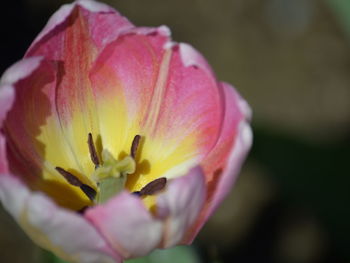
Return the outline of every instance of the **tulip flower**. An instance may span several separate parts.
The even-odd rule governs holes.
[[[70,262],[121,262],[125,259],[144,256],[157,248],[166,248],[181,244],[190,244],[200,229],[229,191],[251,144],[251,131],[248,123],[250,114],[249,107],[232,86],[218,81],[205,59],[191,45],[171,42],[169,29],[164,26],[156,28],[136,27],[111,7],[91,0],[81,0],[61,7],[51,18],[29,48],[24,57],[5,72],[0,80],[0,199],[4,207],[37,244]]]

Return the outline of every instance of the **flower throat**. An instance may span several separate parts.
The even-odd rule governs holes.
[[[77,177],[63,168],[57,166],[55,169],[64,177],[69,184],[80,188],[83,193],[95,204],[102,204],[104,203],[120,192],[125,189],[126,180],[128,175],[133,174],[136,170],[136,163],[135,159],[140,142],[142,136],[136,135],[133,139],[130,150],[130,155],[125,156],[122,160],[116,160],[113,156],[107,149],[103,149],[101,155],[101,161],[98,155],[95,145],[93,141],[93,136],[89,132],[87,141],[91,160],[95,166],[95,169],[91,176],[91,178],[97,186],[97,189],[81,182],[78,177]],[[138,191],[133,192],[134,195],[141,197],[153,195],[162,190],[163,190],[166,185],[167,179],[163,177],[154,180],[146,185]]]

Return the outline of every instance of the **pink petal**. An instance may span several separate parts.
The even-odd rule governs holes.
[[[42,58],[38,57],[33,57],[31,58],[25,59],[18,62],[5,71],[1,78],[0,83],[0,128],[2,128],[4,120],[13,104],[15,95],[14,85],[19,81],[25,78],[31,74],[35,70],[39,67]],[[6,143],[5,139],[1,133],[0,135],[0,173],[8,172],[8,162],[6,152]]]
[[[38,57],[27,58],[16,63],[6,70],[2,76],[0,82],[0,127],[2,127],[2,123],[6,116],[8,111],[11,107],[13,103],[14,99],[14,89],[13,85],[20,80],[25,78],[31,74],[40,64],[42,58]]]
[[[10,109],[13,103],[14,99],[14,91],[12,86],[7,84],[1,84],[0,89],[0,127],[2,127],[3,123],[3,121],[5,118],[9,109]]]
[[[196,140],[194,147],[199,158],[204,157],[211,149],[215,143],[219,132],[222,119],[222,112],[220,88],[218,86],[216,80],[209,67],[199,67],[196,65],[188,63],[184,59],[183,48],[183,44],[178,46],[174,45],[171,49],[167,49],[162,59],[162,63],[166,62],[166,53],[171,53],[168,64],[165,63],[165,67],[160,69],[156,85],[153,86],[153,94],[144,124],[144,129],[151,133],[156,138],[163,138],[167,140],[175,138],[179,141],[183,140],[188,136]],[[201,57],[200,53],[196,52],[197,57]],[[164,73],[164,80],[161,78]]]
[[[11,142],[11,147],[17,147],[17,151],[28,160],[40,167],[44,159],[42,145],[37,144],[35,139],[39,131],[39,127],[45,123],[47,117],[53,110],[50,106],[47,98],[44,94],[48,88],[55,86],[54,78],[55,76],[55,70],[54,65],[36,57],[31,58],[27,58],[19,62],[14,71],[10,70],[4,74],[4,79],[11,79],[12,90],[15,91],[15,98],[11,110],[7,113],[7,118],[4,124],[4,129],[6,132],[8,142]],[[19,77],[15,74],[23,68],[26,68],[28,62],[31,67],[27,75]]]
[[[61,194],[62,190],[62,183],[65,183],[64,179],[55,171],[54,167],[59,166],[65,163],[70,169],[74,169],[82,174],[84,174],[80,167],[74,152],[65,138],[57,112],[55,90],[59,82],[59,64],[51,61],[44,60],[36,61],[36,69],[30,71],[30,75],[22,78],[12,85],[16,98],[10,110],[4,123],[4,130],[8,147],[7,157],[10,161],[11,167],[11,171],[21,176],[32,188],[41,190],[50,194],[58,204],[77,210],[81,209],[84,204],[89,206],[90,202],[82,193],[79,188],[67,184],[65,196]],[[36,58],[25,58],[21,63],[35,59]],[[17,79],[15,73],[11,74],[13,81]],[[83,139],[84,147],[87,139]],[[10,79],[5,75],[6,79]]]
[[[0,137],[0,174],[4,173],[8,173],[8,162],[6,154],[6,143],[5,139],[1,134]]]
[[[186,244],[191,242],[208,218],[214,211],[230,190],[240,170],[242,164],[252,144],[252,133],[248,121],[251,117],[251,112],[249,106],[240,96],[233,87],[228,84],[222,82],[225,98],[225,116],[221,134],[216,145],[205,160],[202,163],[206,176],[207,194],[205,206],[201,212],[199,217],[194,225],[182,242]]]
[[[68,152],[67,156],[68,162],[57,162],[55,156],[49,154],[48,161],[53,167],[67,164],[67,168],[73,169],[82,175],[92,174],[93,168],[86,145],[86,139],[89,132],[95,135],[100,134],[97,114],[95,108],[95,103],[89,79],[89,72],[92,65],[101,50],[106,45],[125,31],[133,28],[132,24],[113,9],[103,4],[88,0],[83,0],[64,6],[52,16],[47,25],[34,42],[27,52],[25,57],[41,55],[48,61],[52,61],[57,66],[54,85],[47,89],[46,96],[51,105],[44,104],[51,110],[44,110],[49,117],[56,118],[56,121],[51,121],[48,125],[41,124],[41,135],[46,136],[48,141],[64,141],[64,147]],[[40,114],[40,107],[36,106],[32,113]],[[32,90],[32,95],[39,95],[40,89]],[[53,125],[57,125],[57,129],[53,129]]]
[[[177,178],[172,181],[168,187],[166,192],[159,196],[157,202],[157,216],[164,220],[164,226],[162,242],[160,247],[167,248],[178,244],[183,238],[187,231],[193,224],[197,218],[203,206],[205,199],[205,188],[204,175],[202,170],[199,166],[195,168],[191,169],[188,175]]]
[[[214,74],[211,68],[203,56],[196,50],[190,45],[186,43],[181,43],[179,44],[180,56],[182,61],[185,67],[192,67],[190,66],[198,67],[205,71],[208,75],[210,75]]]
[[[0,136],[0,174],[3,173],[7,173],[8,171],[8,162],[6,156],[6,143],[5,139],[1,134]]]
[[[214,167],[217,169],[222,169],[222,173],[218,181],[213,198],[211,199],[212,205],[209,213],[216,209],[216,208],[230,190],[239,172],[248,152],[251,147],[252,141],[252,133],[248,122],[251,118],[251,111],[249,106],[232,86],[226,83],[222,83],[224,89],[226,102],[225,101],[226,112],[222,132],[216,146],[208,157],[203,163],[205,171],[210,173]]]
[[[83,12],[85,17],[85,23],[88,25],[89,35],[93,40],[94,44],[99,48],[101,48],[117,37],[123,31],[133,28],[133,26],[126,18],[122,16],[115,10],[109,6],[102,3],[90,0],[81,0],[73,3],[64,5],[54,14],[52,16],[44,28],[31,45],[27,52],[26,56],[31,56],[35,53],[40,53],[47,58],[57,59],[62,58],[62,54],[59,49],[55,52],[50,52],[60,45],[57,42],[63,41],[62,37],[67,26],[70,16],[74,15],[74,10],[77,8]]]
[[[203,205],[205,198],[204,176],[201,169],[198,167],[191,170],[188,175],[171,180],[166,191],[158,196],[157,203],[157,214],[155,218],[145,207],[140,198],[126,192],[120,194],[106,204],[94,207],[87,210],[85,217],[92,222],[99,231],[109,242],[113,248],[126,258],[143,256],[158,247],[164,248],[176,245],[183,237],[187,230],[195,221]]]
[[[116,197],[105,204],[100,206],[97,206],[87,210],[85,217],[92,222],[102,235],[106,238],[113,248],[121,254],[125,258],[144,256],[157,247],[161,239],[162,226],[161,221],[154,219],[139,198],[127,192],[123,192]]]
[[[0,199],[3,205],[18,222],[30,237],[41,246],[54,252],[63,259],[74,262],[97,262],[121,262],[120,257],[112,251],[108,245],[95,229],[83,217],[76,213],[59,208],[50,200],[45,196],[39,193],[32,193],[18,180],[12,176],[4,174],[0,174]]]

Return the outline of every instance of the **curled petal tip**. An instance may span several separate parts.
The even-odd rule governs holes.
[[[185,67],[193,67],[202,69],[206,74],[213,76],[215,76],[214,72],[201,53],[200,53],[194,48],[189,44],[185,43],[180,43],[179,45],[179,49],[180,55],[182,62]]]
[[[164,44],[163,49],[167,50],[170,49],[171,49],[177,46],[177,43],[173,41],[169,41]]]
[[[161,25],[163,26],[158,27],[157,31],[162,35],[168,37],[172,36],[171,35],[171,30],[165,25]]]
[[[86,9],[90,11],[91,12],[109,12],[111,11],[116,12],[113,8],[107,5],[100,2],[95,1],[91,0],[80,0],[75,3],[80,6],[81,6]]]

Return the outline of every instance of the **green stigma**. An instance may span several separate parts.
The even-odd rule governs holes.
[[[97,167],[92,175],[92,179],[95,181],[98,186],[98,189],[95,201],[98,205],[104,203],[117,194],[123,190],[126,182],[127,175],[134,173],[136,168],[136,164],[134,159],[129,155],[125,157],[121,160],[116,160],[108,150],[104,149],[102,152],[102,164]]]

